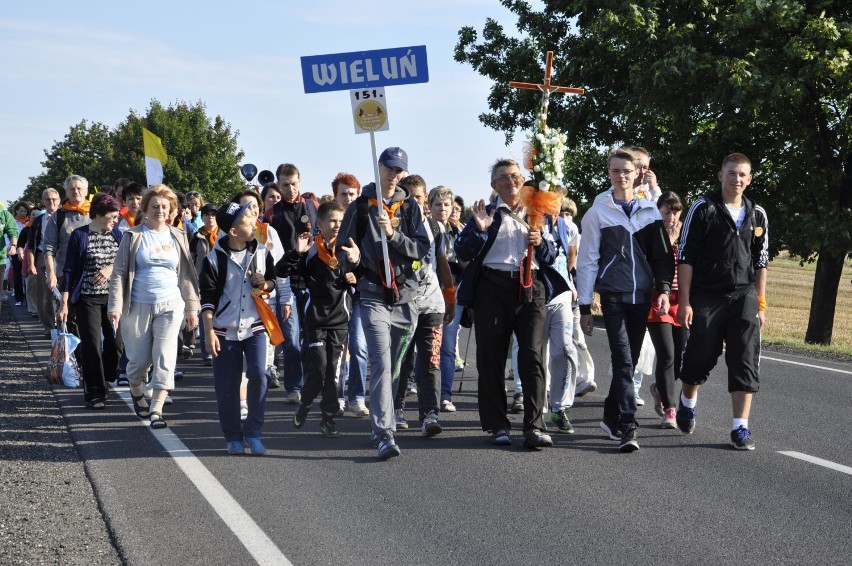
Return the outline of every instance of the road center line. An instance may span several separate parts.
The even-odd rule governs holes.
[[[793,451],[779,451],[779,453],[787,456],[825,467],[837,471],[850,475],[852,475],[852,467],[845,466],[840,464],[819,458],[802,453]]]
[[[216,478],[187,447],[170,428],[150,431],[201,494],[240,541],[259,565],[279,565],[292,566],[292,564]],[[133,412],[133,407],[129,391],[112,390],[121,397]],[[144,420],[145,426],[149,426],[148,420]]]
[[[819,366],[811,364],[776,358],[761,355],[760,358],[762,360],[767,360],[780,362],[795,365],[803,366],[815,369],[845,374],[852,375],[852,371],[833,368],[823,366]]]

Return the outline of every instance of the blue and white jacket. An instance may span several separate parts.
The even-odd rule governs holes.
[[[635,199],[629,219],[622,207],[613,200],[613,194],[611,189],[596,196],[592,206],[585,214],[582,220],[582,236],[578,253],[577,274],[578,300],[582,314],[590,314],[594,291],[616,295],[620,302],[631,304],[650,303],[653,289],[659,292],[670,292],[675,267],[672,249],[656,204],[646,199]]]

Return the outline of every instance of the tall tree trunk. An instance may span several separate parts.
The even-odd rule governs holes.
[[[804,342],[826,345],[831,345],[833,326],[838,290],[844,264],[845,254],[835,255],[821,250],[817,261],[809,320]]]

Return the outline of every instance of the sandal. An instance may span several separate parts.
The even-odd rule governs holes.
[[[150,422],[150,427],[153,429],[162,429],[168,426],[166,421],[162,417],[161,413],[157,412],[151,412],[149,416]]]
[[[149,417],[149,406],[146,399],[145,400],[144,395],[134,396],[131,392],[131,397],[133,402],[133,406],[135,413],[138,417],[143,419]]]
[[[100,398],[95,398],[90,400],[86,401],[86,408],[90,410],[101,410],[105,409],[105,404],[104,399]]]

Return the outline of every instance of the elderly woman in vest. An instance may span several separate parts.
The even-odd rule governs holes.
[[[200,307],[197,277],[190,253],[186,232],[170,225],[169,220],[179,207],[174,191],[162,184],[151,187],[145,194],[140,205],[144,222],[125,232],[118,253],[110,282],[108,316],[116,327],[121,320],[121,330],[128,362],[127,373],[135,411],[140,418],[149,418],[152,428],[164,428],[168,425],[161,415],[165,398],[174,387],[174,370],[177,352],[178,335],[185,320],[188,331],[197,327]],[[144,397],[144,384],[148,370],[153,365],[151,379],[153,390],[150,405]]]

